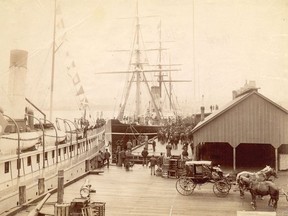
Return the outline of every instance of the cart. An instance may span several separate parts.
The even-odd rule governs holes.
[[[181,194],[186,196],[192,194],[197,185],[200,186],[207,183],[213,183],[213,190],[214,194],[218,197],[226,197],[230,191],[231,187],[224,175],[220,167],[213,167],[211,161],[185,161],[185,171],[187,172],[176,181],[176,190]]]

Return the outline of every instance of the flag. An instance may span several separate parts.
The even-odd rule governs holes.
[[[82,86],[81,86],[77,93],[77,96],[85,93],[84,92],[84,91]]]
[[[69,69],[72,68],[76,67],[75,62],[73,60],[69,66],[67,66],[67,70],[71,70]]]
[[[73,79],[73,84],[76,85],[80,82],[80,78],[78,74],[77,74],[73,77],[72,81]]]
[[[8,124],[8,123],[3,116],[1,112],[0,115],[0,135],[2,135],[3,134],[5,129]]]
[[[88,105],[88,99],[86,97],[82,99],[81,102],[82,106]],[[84,94],[84,91],[83,92]]]

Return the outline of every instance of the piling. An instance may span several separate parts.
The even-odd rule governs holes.
[[[85,172],[91,171],[90,170],[90,160],[85,160]]]
[[[45,192],[45,178],[42,177],[38,179],[38,194],[41,195]]]
[[[21,205],[25,203],[26,201],[26,185],[22,185],[24,186],[19,186],[19,205]]]
[[[58,173],[58,187],[57,200],[57,204],[61,204],[63,203],[64,191],[64,170],[59,170]]]
[[[70,203],[62,203],[60,204],[56,203],[54,209],[54,215],[57,216],[69,216],[70,214]]]

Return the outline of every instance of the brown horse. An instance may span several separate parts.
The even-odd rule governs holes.
[[[254,210],[256,209],[256,199],[257,195],[263,196],[270,195],[270,200],[269,198],[268,206],[273,206],[276,211],[278,201],[279,199],[279,189],[273,182],[269,181],[264,181],[260,182],[256,180],[252,180],[244,176],[240,176],[239,180],[242,184],[246,186],[246,188],[250,191],[252,199],[252,200],[251,204]]]
[[[259,171],[255,173],[253,172],[243,171],[237,174],[236,181],[237,185],[238,184],[240,192],[240,197],[243,198],[244,196],[244,191],[248,189],[247,188],[240,180],[240,177],[245,177],[251,180],[254,180],[260,182],[264,181],[268,181],[272,176],[276,178],[277,178],[277,174],[275,169],[270,167],[266,165],[266,167]]]

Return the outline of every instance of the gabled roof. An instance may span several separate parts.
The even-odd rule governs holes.
[[[269,99],[258,92],[257,91],[253,91],[249,93],[248,93],[234,99],[220,109],[215,112],[211,114],[201,122],[200,122],[196,125],[192,131],[192,133],[193,133],[201,128],[207,124],[212,121],[216,118],[220,116],[227,111],[234,107],[238,104],[243,101],[247,98],[254,94],[255,94],[267,101],[281,110],[287,114],[288,114],[288,110],[287,110],[278,104]]]

